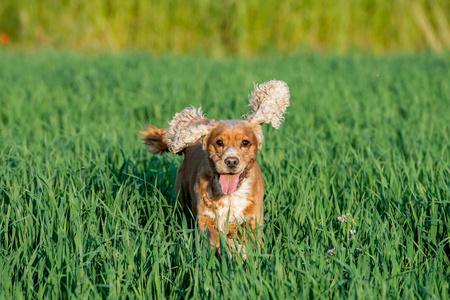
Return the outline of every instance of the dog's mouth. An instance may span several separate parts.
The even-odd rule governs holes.
[[[229,174],[223,173],[219,174],[219,183],[221,187],[223,194],[228,195],[232,193],[239,188],[241,182],[244,178],[246,171],[245,169],[242,173]]]

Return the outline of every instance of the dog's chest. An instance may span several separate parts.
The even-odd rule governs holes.
[[[228,224],[235,223],[241,223],[247,221],[244,214],[245,210],[251,202],[247,199],[251,189],[251,178],[246,178],[248,179],[244,179],[240,187],[236,191],[229,195],[224,195],[215,205],[215,215],[213,211],[211,217],[217,217],[218,223],[220,228],[223,229],[228,219]]]

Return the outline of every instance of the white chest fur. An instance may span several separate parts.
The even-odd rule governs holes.
[[[203,213],[210,217],[215,219],[217,217],[219,228],[223,231],[228,218],[228,224],[235,223],[241,223],[246,220],[244,216],[244,211],[251,202],[247,199],[249,194],[251,190],[251,179],[246,177],[241,183],[240,187],[235,191],[229,195],[223,195],[217,202],[215,206],[215,213],[209,211]]]

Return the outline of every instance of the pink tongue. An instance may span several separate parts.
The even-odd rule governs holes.
[[[236,190],[239,182],[239,178],[240,174],[220,174],[219,178],[219,182],[221,186],[222,190],[222,191],[225,195],[229,195],[230,194]]]

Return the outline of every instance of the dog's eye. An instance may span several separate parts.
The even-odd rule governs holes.
[[[216,143],[217,145],[223,147],[221,146],[225,146],[224,145],[222,140],[217,140]]]
[[[247,140],[243,140],[241,144],[243,147],[246,147],[251,143]]]

